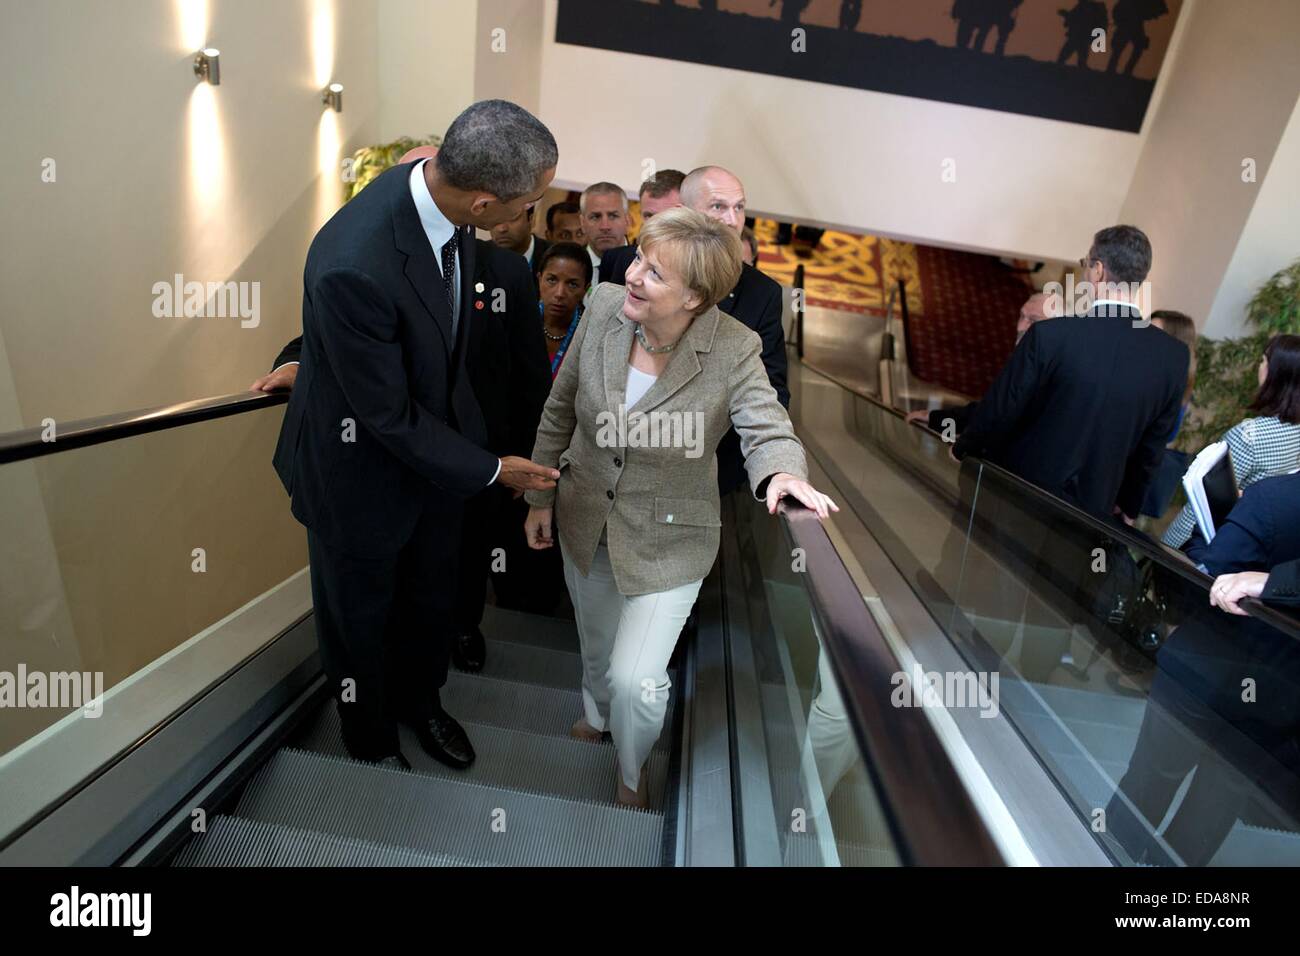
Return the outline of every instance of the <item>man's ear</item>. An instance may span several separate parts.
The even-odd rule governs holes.
[[[499,203],[499,200],[494,195],[486,193],[476,193],[471,204],[471,212],[476,218],[483,216],[488,208],[494,203]]]

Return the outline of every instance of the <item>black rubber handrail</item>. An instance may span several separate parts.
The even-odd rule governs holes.
[[[154,432],[284,404],[288,401],[289,391],[267,393],[249,391],[62,423],[54,422],[54,441],[45,440],[46,429],[39,427],[0,434],[0,464],[37,458],[77,448],[86,447],[132,436]]]
[[[819,519],[804,506],[783,501],[779,509],[792,546],[801,549],[807,563],[804,578],[822,646],[830,659],[868,771],[880,796],[902,862],[911,865],[1005,866],[1006,862],[923,708],[897,708],[890,702],[901,666],[863,600],[862,595]]]

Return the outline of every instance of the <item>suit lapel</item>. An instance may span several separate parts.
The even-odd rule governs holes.
[[[623,317],[620,308],[616,321],[606,333],[603,344],[604,372],[604,382],[607,407],[616,413],[624,403],[626,395],[627,370],[634,331],[634,324]]]
[[[665,402],[684,387],[703,370],[697,353],[710,351],[721,313],[714,307],[694,320],[672,355],[663,372],[632,409],[642,412],[648,411]]]
[[[455,351],[452,339],[451,317],[441,285],[439,265],[422,226],[408,185],[411,173],[410,163],[396,168],[401,173],[394,173],[400,181],[393,186],[397,191],[393,206],[395,241],[398,249],[406,255],[404,273],[439,330],[449,356]],[[462,263],[462,274],[466,272]]]

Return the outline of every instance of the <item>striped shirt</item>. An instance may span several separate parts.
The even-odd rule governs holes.
[[[1238,487],[1242,490],[1264,478],[1288,473],[1300,466],[1300,424],[1285,423],[1276,417],[1248,418],[1229,429],[1224,438],[1231,453],[1233,469]],[[1163,544],[1180,549],[1191,537],[1197,526],[1190,505],[1185,505],[1162,537]]]

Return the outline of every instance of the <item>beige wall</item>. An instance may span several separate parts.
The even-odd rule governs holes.
[[[1150,279],[1155,306],[1178,309],[1192,315],[1203,330],[1215,335],[1235,334],[1241,327],[1228,302],[1240,303],[1243,292],[1271,262],[1280,264],[1300,254],[1300,228],[1294,215],[1285,223],[1278,219],[1285,209],[1293,208],[1298,166],[1278,167],[1280,181],[1271,170],[1275,151],[1294,112],[1300,87],[1300,57],[1295,56],[1296,36],[1300,34],[1300,4],[1292,0],[1235,0],[1231,3],[1201,1],[1191,7],[1175,62],[1166,70],[1164,97],[1151,123],[1119,219],[1140,225],[1150,235],[1155,255]],[[1206,323],[1255,205],[1260,201],[1274,205],[1261,207],[1262,223],[1258,236],[1247,242],[1213,327]],[[1257,164],[1257,182],[1242,182],[1242,162],[1249,157]]]
[[[1244,332],[1247,305],[1260,286],[1277,271],[1300,257],[1300,98],[1296,105],[1264,179],[1257,188],[1258,194],[1207,319],[1203,323],[1202,331],[1213,338],[1232,337]]]
[[[8,173],[0,181],[0,203],[11,226],[0,233],[0,278],[7,306],[0,317],[23,421],[31,426],[47,416],[62,420],[234,391],[248,384],[300,324],[302,263],[311,235],[340,202],[339,156],[375,136],[378,101],[376,17],[374,0],[132,0],[128,3],[4,0],[0,52]],[[252,329],[231,318],[155,318],[153,284],[178,274],[197,281],[260,282],[260,324]],[[206,42],[221,48],[222,85],[197,84],[190,67],[194,49]],[[332,77],[346,84],[345,111],[337,115],[322,108],[319,90]],[[43,159],[56,161],[56,182],[41,182]]]
[[[431,134],[441,135],[457,114],[474,99],[475,69],[475,36],[478,0],[378,0],[380,95],[379,137],[386,142],[401,136],[422,137]]]
[[[0,0],[0,127],[5,131],[6,173],[0,180],[5,227],[0,233],[0,426],[7,430],[243,390],[300,327],[302,265],[311,236],[341,201],[340,157],[378,134],[379,81],[377,0],[133,0],[118,2]],[[0,669],[100,669],[110,685],[305,566],[305,542],[269,464],[282,412],[279,408],[0,468]],[[159,318],[153,314],[154,286],[178,273],[188,280],[259,282],[260,322],[245,329],[237,318]],[[51,710],[5,712],[0,749],[59,715]],[[190,67],[195,49],[208,43],[221,48],[221,86],[198,84]],[[331,79],[346,84],[344,113],[328,112],[319,91]],[[193,548],[206,550],[207,572],[191,570]],[[46,158],[55,161],[53,183],[41,180]]]

